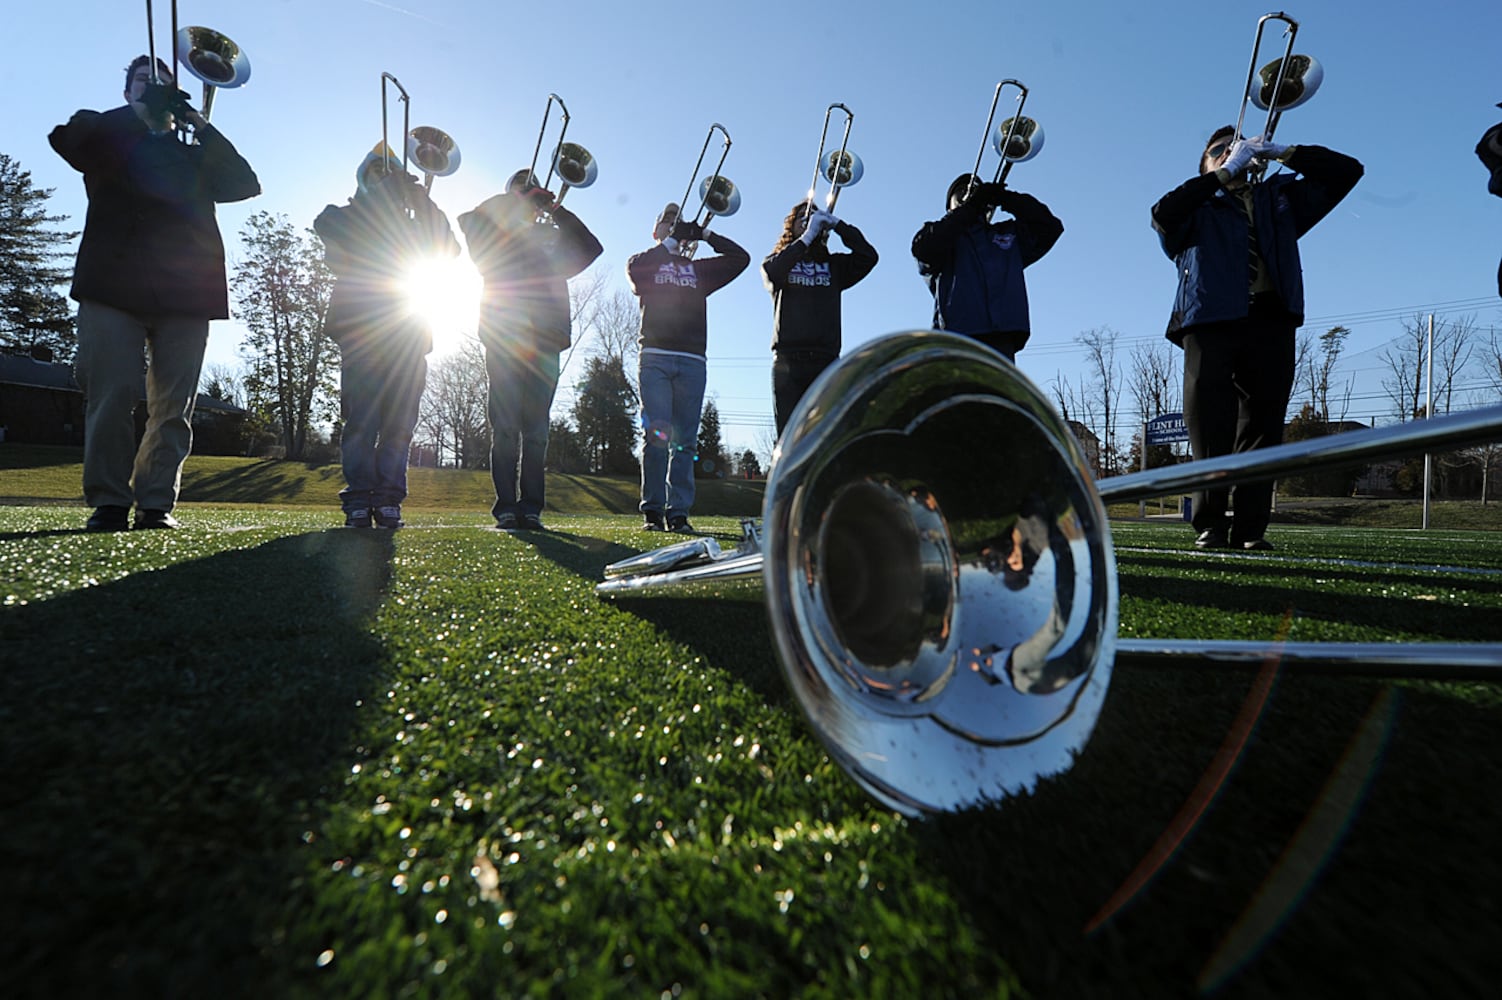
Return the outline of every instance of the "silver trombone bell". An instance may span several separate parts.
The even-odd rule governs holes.
[[[700,181],[699,194],[704,208],[713,216],[732,216],[740,209],[742,200],[739,190],[735,184],[727,178],[718,174]]]
[[[1045,140],[1044,130],[1035,119],[1024,116],[1020,118],[1009,117],[998,125],[992,139],[992,148],[1008,162],[1017,163],[1025,162],[1035,157],[1042,151]],[[1010,143],[1005,139],[1011,129]],[[1013,131],[1014,120],[1017,125]]]
[[[1324,73],[1322,65],[1315,58],[1305,55],[1293,54],[1288,57],[1288,67],[1275,102],[1274,91],[1283,59],[1277,59],[1263,66],[1258,73],[1259,85],[1251,91],[1250,98],[1252,104],[1260,110],[1282,112],[1299,106],[1311,99],[1322,84]]]

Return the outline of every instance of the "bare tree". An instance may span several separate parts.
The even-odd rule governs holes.
[[[1115,361],[1115,348],[1120,335],[1106,326],[1086,331],[1076,336],[1075,341],[1085,349],[1090,379],[1085,388],[1085,398],[1092,401],[1088,408],[1096,411],[1099,419],[1091,428],[1101,442],[1100,466],[1097,470],[1098,475],[1107,476],[1115,474],[1117,455],[1115,423],[1122,375]]]
[[[1344,420],[1355,379],[1347,380],[1343,387],[1336,387],[1334,371],[1351,330],[1343,326],[1335,326],[1318,336],[1318,346],[1313,346],[1313,338],[1309,339],[1310,348],[1304,353],[1305,380],[1310,394],[1310,403],[1314,412],[1325,424],[1327,431],[1332,421],[1332,412],[1336,413],[1334,423]],[[1336,403],[1332,411],[1332,394]]]
[[[1403,332],[1392,345],[1384,349],[1380,357],[1390,373],[1382,379],[1383,388],[1394,405],[1393,413],[1400,423],[1413,419],[1419,414],[1423,379],[1422,370],[1426,352],[1427,334],[1426,318],[1421,314],[1415,314],[1411,319],[1402,323]]]
[[[1479,334],[1477,322],[1473,315],[1467,315],[1436,327],[1434,349],[1435,384],[1434,391],[1436,413],[1450,413],[1458,379],[1468,366],[1475,350],[1475,342]]]
[[[1135,345],[1130,352],[1130,373],[1128,377],[1128,387],[1143,422],[1160,415],[1179,411],[1181,407],[1181,375],[1172,346],[1165,340],[1154,340]]]
[[[1403,333],[1394,346],[1384,350],[1381,359],[1388,366],[1389,374],[1383,381],[1384,388],[1395,405],[1395,413],[1401,423],[1422,413],[1427,369],[1428,326],[1429,316],[1416,314],[1403,324]],[[1459,378],[1469,364],[1474,352],[1479,329],[1474,316],[1466,316],[1452,321],[1434,320],[1433,345],[1434,377],[1433,396],[1435,413],[1449,412]]]
[[[459,349],[435,361],[430,371],[419,414],[419,427],[438,453],[440,464],[447,455],[456,468],[487,468],[491,442],[491,430],[488,419],[488,383],[483,350],[477,339],[464,338]]]

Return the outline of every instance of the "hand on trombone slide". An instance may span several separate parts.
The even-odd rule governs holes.
[[[705,235],[705,231],[702,225],[693,221],[681,219],[673,224],[670,236],[681,243],[701,241]]]

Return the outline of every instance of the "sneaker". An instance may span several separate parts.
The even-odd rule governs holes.
[[[1240,547],[1244,550],[1251,551],[1272,551],[1275,547],[1263,537],[1242,542]]]
[[[545,531],[546,529],[539,515],[530,514],[521,516],[521,527],[523,530],[536,531]]]
[[[518,529],[519,525],[517,515],[511,512],[504,512],[496,516],[496,529],[503,531],[513,531]]]
[[[345,526],[352,528],[371,528],[373,524],[370,508],[353,508],[345,512]]]
[[[685,515],[675,515],[668,520],[668,530],[675,533],[686,534],[691,534],[696,532]]]
[[[134,529],[177,529],[181,524],[173,517],[169,511],[153,509],[138,509],[134,521]]]
[[[127,530],[129,526],[128,518],[129,508],[123,506],[105,505],[96,508],[86,522],[85,530],[91,532],[114,532]]]
[[[386,505],[375,508],[373,512],[374,526],[383,529],[396,529],[401,528],[405,525],[401,518],[401,507],[396,505]]]
[[[1194,547],[1201,550],[1229,548],[1229,544],[1225,529],[1213,528],[1206,530],[1199,534],[1194,543]]]
[[[650,531],[663,531],[665,528],[663,517],[661,513],[656,511],[644,511],[645,522],[643,525],[643,530]]]

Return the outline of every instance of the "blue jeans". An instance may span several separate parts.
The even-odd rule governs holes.
[[[427,372],[426,346],[416,339],[389,337],[376,343],[343,348],[341,371],[341,399],[344,422],[341,441],[341,459],[347,487],[339,493],[343,510],[398,505],[406,498],[408,460]]]
[[[524,349],[508,350],[485,347],[485,357],[489,388],[488,413],[493,435],[490,465],[497,497],[491,511],[496,518],[507,512],[522,517],[540,515],[544,507],[545,493],[544,467],[550,427],[550,411],[559,378],[559,355],[556,351]]]
[[[697,459],[697,436],[706,381],[705,358],[662,354],[645,351],[640,355],[639,387],[644,435],[640,511],[662,513],[667,517],[688,516],[695,497],[694,465]]]

